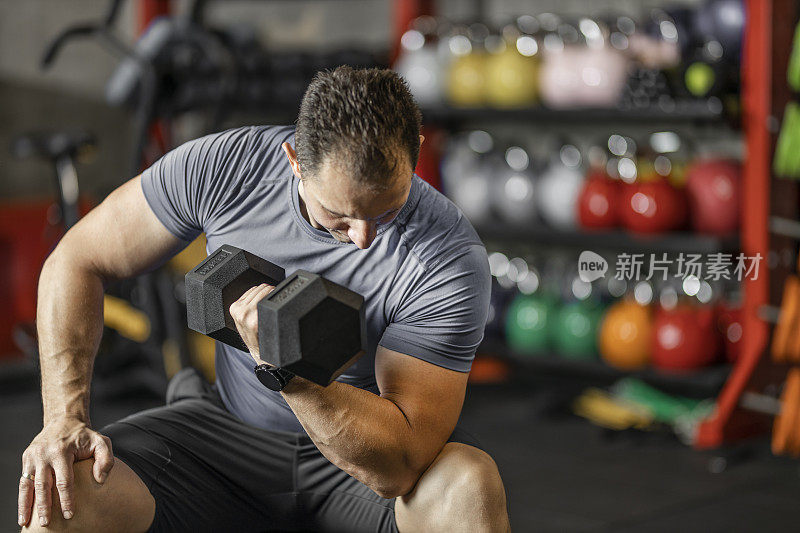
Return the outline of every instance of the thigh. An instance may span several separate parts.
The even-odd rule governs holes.
[[[115,456],[123,460],[143,481],[155,500],[156,508],[151,531],[264,531],[270,529],[292,529],[297,497],[294,490],[292,469],[296,437],[291,434],[280,434],[266,431],[244,424],[222,408],[206,398],[183,398],[170,405],[138,413],[108,426],[101,431],[111,438]]]

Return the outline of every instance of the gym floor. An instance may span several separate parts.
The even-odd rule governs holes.
[[[712,474],[707,466],[716,455],[692,450],[668,435],[637,433],[610,434],[568,414],[553,403],[559,395],[553,384],[523,388],[471,386],[462,416],[462,424],[479,438],[498,464],[507,488],[513,531],[637,531],[769,532],[795,530],[800,522],[800,468],[795,461],[771,457],[766,439],[740,447],[730,456],[737,457],[722,473]],[[16,491],[22,450],[40,428],[41,410],[38,393],[26,392],[4,396],[0,406],[0,420],[14,420],[15,431],[0,433],[0,507],[1,531],[13,531],[16,513]],[[129,413],[157,405],[157,400],[93,403],[93,422],[98,428]]]

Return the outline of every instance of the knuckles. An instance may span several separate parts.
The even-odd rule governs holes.
[[[51,461],[57,458],[64,456],[71,446],[65,443],[54,443],[47,446],[44,450],[43,457]]]

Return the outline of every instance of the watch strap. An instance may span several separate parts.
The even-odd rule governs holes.
[[[282,390],[294,376],[293,372],[280,368],[272,367],[266,364],[262,364],[254,367],[254,372],[261,383],[271,390],[278,391]]]

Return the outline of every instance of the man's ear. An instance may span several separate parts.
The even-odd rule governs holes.
[[[423,143],[425,139],[426,138],[422,135],[419,135],[420,143],[420,148]]]
[[[300,171],[299,165],[296,154],[292,146],[288,142],[284,142],[281,146],[289,161],[294,174],[298,179],[302,179]]]

